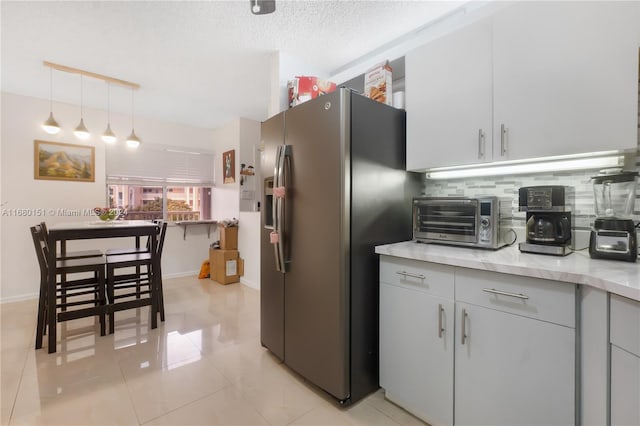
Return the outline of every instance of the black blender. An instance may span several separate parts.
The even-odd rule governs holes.
[[[592,258],[612,259],[636,262],[638,255],[636,223],[632,220],[636,195],[636,184],[639,173],[635,171],[624,171],[620,169],[602,170],[597,176],[592,177],[596,218],[591,232],[589,252]]]

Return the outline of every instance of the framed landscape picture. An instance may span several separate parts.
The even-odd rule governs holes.
[[[223,153],[222,159],[223,161],[223,181],[226,185],[226,183],[235,183],[235,150],[231,150]]]
[[[34,179],[91,182],[95,182],[95,148],[92,146],[34,140]]]

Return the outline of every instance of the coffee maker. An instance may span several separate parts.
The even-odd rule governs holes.
[[[615,259],[634,262],[638,259],[637,235],[636,226],[632,218],[636,195],[636,183],[639,172],[633,171],[623,171],[619,169],[602,170],[597,176],[592,177],[594,194],[594,201],[596,216],[590,238],[589,254],[592,258]]]
[[[520,251],[534,253],[564,256],[572,252],[572,214],[574,198],[574,191],[572,187],[555,185],[549,186],[538,186],[520,187],[519,192],[519,211],[526,211],[526,241],[519,244]]]

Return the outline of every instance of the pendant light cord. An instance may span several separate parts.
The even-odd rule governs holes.
[[[52,113],[52,94],[53,88],[52,90],[53,84],[53,70],[54,69],[50,68],[50,113]]]
[[[108,125],[110,125],[110,84],[111,83],[107,82],[107,96],[108,94],[107,101],[107,105],[108,121]]]
[[[131,111],[132,131],[134,131],[134,91],[132,88],[131,93],[131,99],[132,97],[131,106],[132,104]]]
[[[82,75],[80,75],[81,91],[81,101],[80,105],[81,109],[81,121],[83,118],[83,82]]]

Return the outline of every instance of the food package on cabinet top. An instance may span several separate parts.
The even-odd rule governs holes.
[[[314,76],[297,76],[292,80],[288,80],[288,89],[289,107],[292,107],[325,94],[330,93],[336,90],[336,84],[330,81],[321,79]]]
[[[374,66],[366,71],[364,81],[364,92],[365,96],[377,101],[388,105],[392,105],[392,69],[387,60]]]

